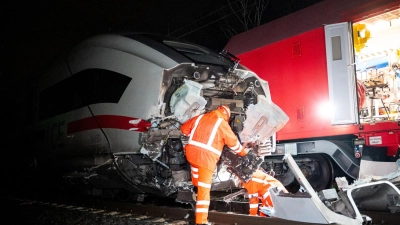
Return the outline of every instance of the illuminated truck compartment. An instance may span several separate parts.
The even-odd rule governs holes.
[[[400,93],[400,20],[398,16],[400,10],[397,9],[353,24],[353,32],[355,51],[356,69],[357,79],[359,83],[358,88],[360,123],[373,123],[385,121],[396,121],[400,119],[400,106],[399,108]]]

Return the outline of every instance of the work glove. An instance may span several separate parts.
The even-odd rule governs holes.
[[[275,211],[274,208],[266,206],[263,206],[259,208],[260,212],[265,213],[263,214],[270,216],[268,217],[273,217],[275,215]]]

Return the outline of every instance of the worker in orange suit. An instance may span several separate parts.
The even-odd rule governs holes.
[[[195,211],[196,224],[207,224],[208,213],[210,202],[210,191],[212,183],[212,178],[216,165],[220,158],[221,153],[225,145],[241,156],[243,156],[247,154],[236,136],[229,126],[230,110],[228,106],[219,106],[217,109],[201,115],[192,118],[186,122],[181,127],[181,132],[185,135],[190,137],[185,148],[186,157],[191,166],[192,181],[194,186],[197,187],[197,195]]]
[[[260,199],[262,203],[259,207],[269,207],[272,212],[274,206],[270,194],[269,189],[276,186],[278,190],[283,192],[288,193],[288,192],[280,181],[269,175],[260,168],[254,172],[251,178],[247,183],[243,182],[242,185],[247,190],[249,199],[249,214],[254,216],[258,216],[259,202]],[[259,216],[268,216],[261,212],[260,212]]]

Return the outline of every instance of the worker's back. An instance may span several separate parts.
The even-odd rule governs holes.
[[[185,151],[186,157],[190,164],[195,165],[198,167],[204,167],[214,171],[222,150],[225,145],[233,149],[239,149],[239,153],[241,151],[242,147],[240,143],[228,124],[227,119],[218,110],[214,110],[205,114],[194,117],[181,126],[181,130],[184,135],[190,136],[188,143],[185,147]]]

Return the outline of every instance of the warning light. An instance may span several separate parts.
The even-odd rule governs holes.
[[[360,52],[361,49],[365,47],[365,43],[367,42],[370,37],[370,31],[367,29],[365,24],[357,24],[353,25],[353,37],[354,47],[356,52]]]

